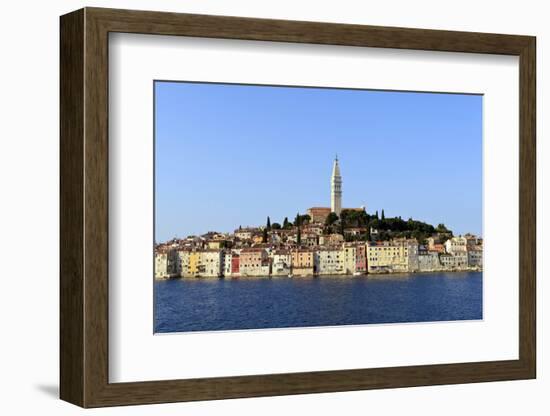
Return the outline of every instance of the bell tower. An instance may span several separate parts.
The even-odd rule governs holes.
[[[337,154],[334,160],[333,165],[331,180],[331,212],[333,212],[340,216],[342,207],[342,178],[340,172],[339,164]]]

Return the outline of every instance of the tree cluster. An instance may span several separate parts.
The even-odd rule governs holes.
[[[426,239],[434,234],[438,234],[445,239],[452,237],[452,231],[447,228],[444,224],[439,224],[435,227],[428,223],[410,218],[405,221],[400,216],[396,217],[386,217],[383,209],[380,216],[377,210],[374,215],[370,215],[364,210],[343,210],[340,216],[332,212],[326,216],[324,230],[324,234],[337,233],[344,235],[346,241],[362,241],[379,240],[383,241],[401,237],[410,238],[414,238],[421,243],[425,243]],[[310,215],[297,213],[293,222],[290,222],[286,216],[284,219],[282,225],[278,223],[271,223],[270,217],[267,216],[266,227],[264,227],[263,242],[267,242],[267,232],[273,230],[297,228],[297,237],[299,242],[301,239],[301,232],[300,227],[309,223],[311,219]],[[354,235],[345,231],[351,228],[363,228],[364,232]]]

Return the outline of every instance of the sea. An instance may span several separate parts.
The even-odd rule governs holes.
[[[161,333],[203,331],[216,331],[356,325],[475,320],[483,319],[483,292],[481,272],[443,272],[439,273],[422,273],[355,276],[324,276],[312,278],[295,277],[218,279],[173,279],[154,282],[154,332]]]

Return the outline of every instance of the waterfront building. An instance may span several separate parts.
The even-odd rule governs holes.
[[[291,250],[292,264],[292,274],[295,276],[314,276],[314,259],[313,250],[304,248],[299,248]]]
[[[233,251],[232,250],[231,261],[231,271],[230,273],[232,277],[236,277],[240,276],[240,256],[239,252]]]
[[[439,253],[435,251],[430,251],[426,250],[426,251],[419,252],[417,257],[418,261],[418,271],[422,271],[429,272],[437,271],[443,269],[439,259]]]
[[[198,252],[199,254],[199,271],[198,276],[203,277],[222,277],[222,251],[213,249],[205,249]]]
[[[482,246],[478,245],[468,246],[468,266],[471,267],[478,268],[482,268],[483,266],[483,251]]]
[[[272,256],[272,276],[287,276],[291,274],[292,258],[290,251],[285,249],[281,249],[273,251]]]
[[[176,276],[176,258],[174,249],[167,248],[161,248],[156,250],[155,255],[155,279],[168,279]]]
[[[356,245],[356,257],[355,274],[366,274],[367,272],[367,259],[366,244],[362,243]]]
[[[342,249],[344,268],[344,273],[350,275],[355,274],[356,264],[356,245],[352,243],[344,243]]]
[[[199,274],[200,258],[200,252],[196,250],[195,250],[190,253],[189,258],[189,263],[188,274],[184,277],[195,277]]]
[[[241,276],[269,276],[270,272],[270,265],[267,251],[262,248],[245,248],[240,251],[239,270]]]
[[[411,238],[413,239],[407,239],[403,242],[407,247],[407,254],[408,258],[407,269],[410,272],[415,272],[419,270],[419,261],[418,257],[419,253],[419,245],[417,239]]]
[[[231,271],[232,259],[233,255],[231,250],[226,250],[222,252],[223,265],[222,269],[222,273],[224,277],[231,277]]]
[[[451,271],[462,270],[466,270],[468,266],[468,260],[467,251],[457,252],[453,254],[446,253],[444,254],[440,254],[440,261],[443,269]]]
[[[367,243],[367,255],[368,273],[404,272],[408,271],[408,245],[403,242],[380,241],[373,243]]]
[[[179,248],[176,253],[176,275],[181,277],[185,277],[189,272],[189,263],[191,250],[187,248]]]
[[[344,273],[344,256],[341,247],[319,247],[315,252],[315,269],[317,274],[321,276],[326,275],[340,275]]]

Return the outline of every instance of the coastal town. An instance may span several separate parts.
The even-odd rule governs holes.
[[[342,178],[337,156],[333,163],[331,179],[331,207],[311,207],[303,214],[297,213],[292,222],[286,217],[281,223],[272,222],[269,216],[263,226],[240,226],[231,233],[211,232],[198,236],[189,236],[155,244],[154,274],[156,279],[187,278],[298,277],[355,276],[374,274],[450,271],[481,271],[483,267],[483,241],[481,237],[471,234],[456,236],[442,223],[435,226],[410,218],[404,221],[401,217],[386,218],[383,211],[369,214],[365,207],[351,208],[342,208]]]

